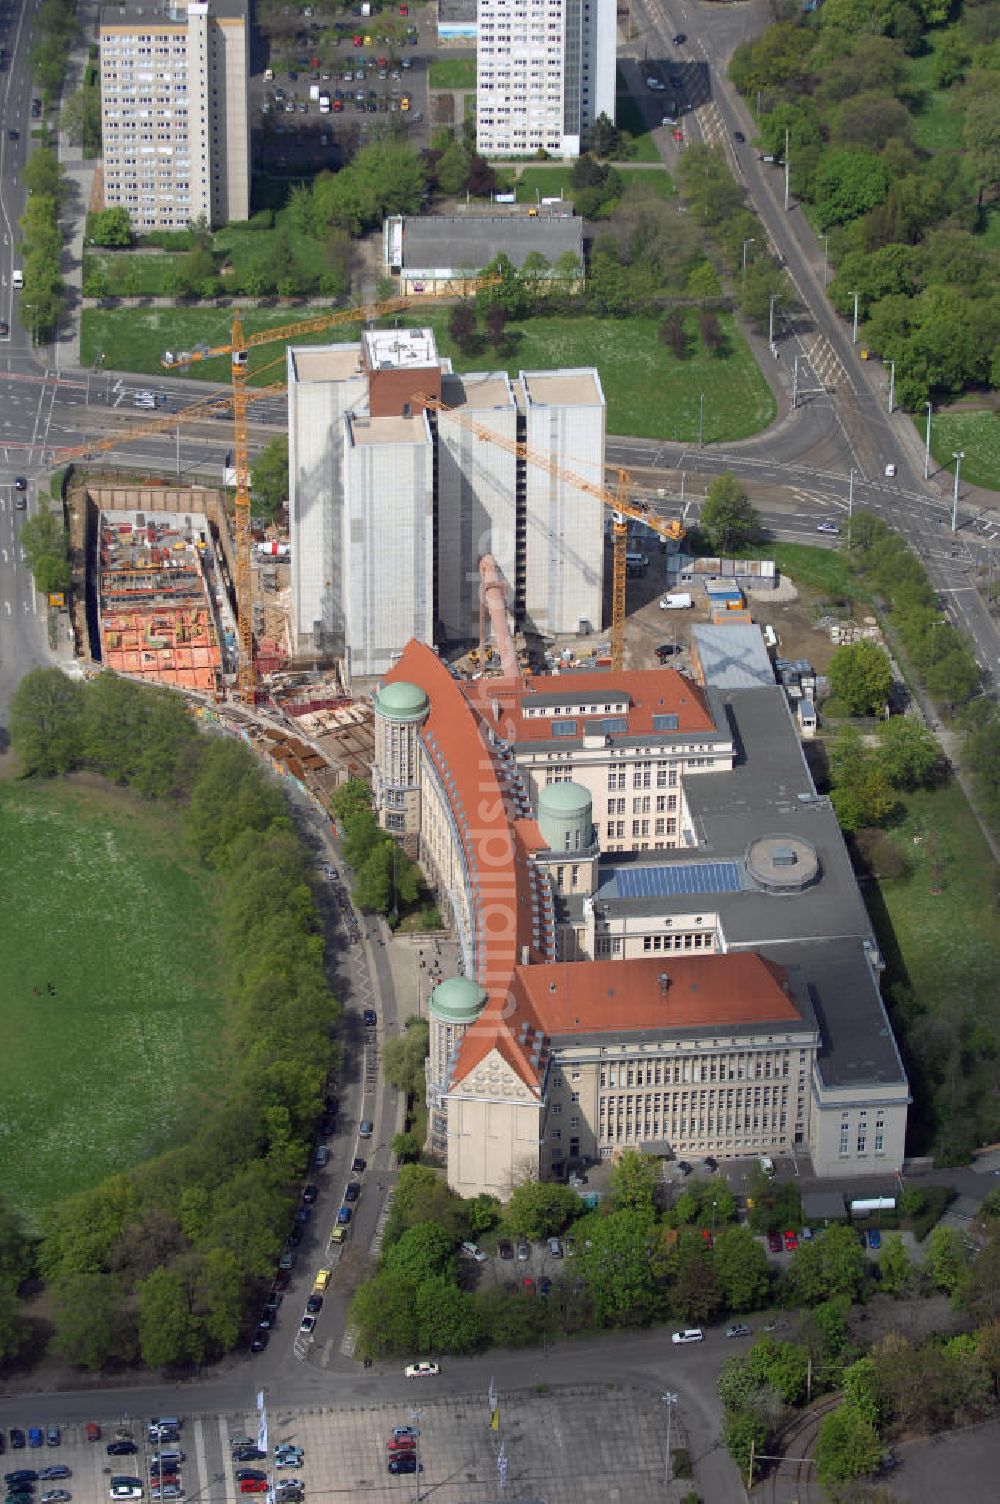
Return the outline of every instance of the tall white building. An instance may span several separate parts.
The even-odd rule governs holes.
[[[355,677],[383,674],[410,637],[426,643],[477,639],[480,613],[479,559],[490,553],[508,585],[508,606],[515,623],[548,635],[601,627],[602,610],[603,507],[568,481],[515,456],[512,446],[522,442],[589,480],[600,482],[604,465],[605,405],[596,369],[522,373],[513,380],[503,372],[455,374],[437,352],[432,330],[368,331],[359,344],[288,349],[290,542],[295,654],[301,658],[347,657]],[[447,411],[425,413],[419,397],[426,393],[492,431],[502,443],[484,442]]]
[[[203,217],[211,227],[249,218],[250,182],[248,96],[248,33],[246,0],[162,0],[149,4],[129,2],[104,8],[100,22],[101,97],[105,206],[125,206],[137,232],[181,228]]]
[[[542,149],[561,158],[577,157],[585,147],[588,128],[601,113],[615,119],[616,43],[616,0],[480,0],[477,46],[477,148],[483,156],[518,156]]]

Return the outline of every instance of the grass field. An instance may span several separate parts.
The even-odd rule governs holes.
[[[730,441],[758,432],[774,420],[775,401],[730,315],[719,318],[726,338],[723,356],[706,355],[695,337],[692,342],[694,353],[680,361],[657,340],[657,319],[541,318],[508,326],[510,349],[499,357],[485,344],[465,355],[455,349],[447,334],[449,309],[430,306],[417,317],[402,321],[433,326],[441,353],[451,356],[458,371],[504,367],[513,375],[520,370],[597,365],[608,406],[608,432],[691,442],[698,436],[700,394],[704,391],[704,442]],[[81,361],[92,365],[96,351],[103,349],[105,369],[157,373],[162,348],[189,349],[198,341],[223,342],[228,338],[228,317],[224,309],[84,310]],[[298,316],[294,309],[249,311],[244,323],[248,331],[291,322]],[[229,374],[224,357],[198,365],[199,377],[224,382]],[[259,382],[281,380],[282,365],[273,365],[278,347],[264,348],[255,360],[270,367]],[[351,326],[343,326],[335,336],[346,340],[357,335]],[[329,341],[334,335],[329,331],[312,339]],[[696,327],[693,313],[689,320],[693,336]]]
[[[954,471],[953,453],[964,451],[959,478],[970,485],[1000,491],[1000,412],[980,411],[953,411],[934,415],[932,421],[932,455],[937,464],[950,471]],[[922,441],[925,435],[925,418],[915,416],[914,421]]]
[[[0,1010],[5,1045],[0,1073],[0,1188],[32,1222],[46,1205],[144,1159],[174,1142],[204,1098],[220,1081],[225,1059],[217,1040],[220,1017],[210,884],[194,863],[185,861],[176,815],[119,789],[75,781],[35,785],[0,783],[0,843],[4,853],[0,889],[4,928]]]
[[[431,89],[442,90],[474,89],[476,85],[476,64],[473,58],[439,58],[432,62],[430,68],[429,85]]]
[[[790,576],[795,582],[821,592],[825,599],[866,599],[866,593],[859,579],[851,572],[845,554],[837,550],[806,545],[776,542],[759,545],[754,551],[758,557],[773,558],[783,574]]]

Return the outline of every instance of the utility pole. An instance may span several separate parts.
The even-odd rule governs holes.
[[[931,453],[931,442],[932,402],[926,402],[927,415],[924,459],[924,478],[926,482],[929,478]]]
[[[748,1468],[747,1487],[748,1497],[751,1492],[753,1484],[753,1476],[755,1456],[755,1438],[751,1437],[751,1443],[750,1456]]]
[[[961,461],[964,457],[964,451],[953,451],[953,457],[956,463],[955,468],[951,528],[953,535],[957,530],[957,515],[960,480],[960,467]]]
[[[794,356],[793,375],[792,408],[794,411],[797,407],[797,397],[798,369],[799,355]]]
[[[699,435],[698,440],[699,448],[703,447],[704,411],[704,392],[699,397]]]
[[[828,284],[828,263],[829,235],[825,233],[822,237],[824,245],[823,278],[823,285],[825,289]]]
[[[778,294],[772,293],[769,300],[769,345],[772,355],[776,357],[776,348],[774,338],[774,305]]]
[[[890,370],[890,380],[888,400],[888,411],[890,415],[894,412],[894,391],[895,369],[895,361],[891,359],[888,363]]]
[[[666,1392],[661,1395],[661,1401],[665,1404],[667,1411],[667,1433],[665,1467],[665,1485],[668,1489],[671,1481],[671,1426],[673,1409],[677,1402],[679,1396],[674,1392]]]
[[[854,484],[854,471],[853,466],[850,471],[848,503],[848,520],[850,525],[853,514]]]
[[[789,148],[789,128],[786,127],[785,136],[785,156],[784,167],[785,171],[784,180],[784,209],[786,213],[789,209],[790,191],[790,171]]]
[[[856,345],[858,340],[859,299],[859,292],[855,291],[851,294],[854,300],[853,309],[852,343]]]
[[[743,241],[742,268],[742,286],[745,290],[746,283],[747,267],[747,250],[749,246],[755,243],[755,237],[751,237]]]

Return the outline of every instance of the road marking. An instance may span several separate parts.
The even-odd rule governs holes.
[[[223,1416],[218,1416],[218,1425],[223,1457],[223,1468],[226,1492],[226,1499],[234,1504],[236,1499],[236,1487],[234,1471],[231,1467],[227,1468],[224,1460],[231,1455],[231,1447],[227,1419]],[[208,1488],[208,1481],[207,1476],[204,1487]]]

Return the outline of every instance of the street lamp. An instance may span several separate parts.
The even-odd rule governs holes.
[[[859,300],[860,295],[858,291],[854,291],[850,294],[853,298],[853,316],[852,343],[856,345],[858,340]]]
[[[889,360],[888,363],[890,370],[890,380],[888,400],[888,411],[891,416],[894,406],[895,360]]]
[[[704,410],[704,392],[699,397],[699,433],[698,440],[699,448],[703,447]]]
[[[932,404],[929,400],[926,404],[927,414],[924,460],[924,478],[926,482],[929,478],[930,463],[931,453],[931,442]]]
[[[774,339],[774,307],[777,296],[777,293],[771,293],[769,301],[769,344],[772,355],[776,355],[776,351]]]
[[[665,1467],[665,1486],[669,1487],[671,1480],[671,1432],[672,1412],[678,1400],[678,1395],[674,1392],[663,1392],[660,1397],[662,1403],[666,1406],[667,1414],[667,1433]]]
[[[828,261],[829,239],[829,233],[821,235],[824,245],[823,278],[823,283],[824,289],[828,284]]]
[[[957,515],[960,479],[960,464],[965,455],[965,451],[953,451],[953,457],[956,463],[955,468],[952,511],[951,530],[953,534],[957,531]]]
[[[751,237],[744,240],[743,244],[742,261],[742,285],[745,290],[747,268],[747,250],[749,246],[756,243],[756,237]]]

